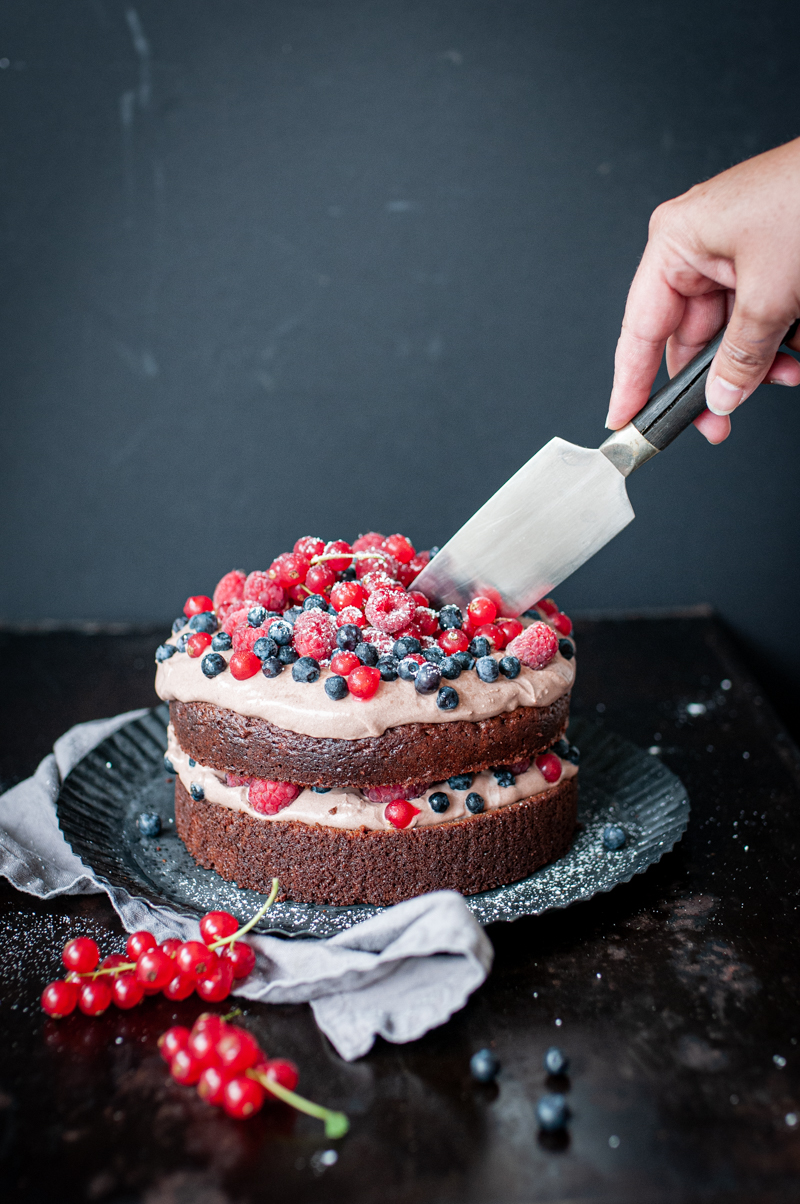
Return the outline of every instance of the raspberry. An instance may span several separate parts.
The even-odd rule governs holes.
[[[294,543],[293,551],[311,559],[321,554],[324,548],[324,540],[314,537],[302,537]]]
[[[550,618],[559,613],[557,606],[552,598],[543,598],[536,604],[536,608],[548,618]]]
[[[517,619],[505,619],[497,621],[497,625],[503,632],[506,638],[506,645],[524,630],[523,624]]]
[[[248,794],[249,804],[260,814],[273,815],[278,813],[293,802],[301,792],[301,787],[293,783],[259,779],[253,779],[250,784]]]
[[[551,661],[558,650],[558,639],[554,631],[545,622],[535,622],[510,642],[507,649],[508,653],[515,656],[524,664],[534,669],[541,669]]]
[[[353,549],[346,541],[338,540],[327,543],[324,549],[323,555],[327,557],[335,553],[342,553],[340,555],[325,561],[328,567],[332,569],[335,573],[343,572],[351,566]]]
[[[376,532],[371,532],[360,536],[353,544],[352,547],[353,552],[362,552],[381,548],[384,542],[384,536]]]
[[[365,613],[372,626],[380,631],[389,633],[398,631],[407,626],[413,619],[416,607],[414,599],[403,590],[383,587],[370,594],[365,606]]]
[[[186,651],[190,658],[195,658],[200,656],[211,643],[212,636],[205,632],[196,632],[189,637],[186,643]]]
[[[340,611],[347,607],[354,607],[362,609],[368,595],[363,585],[355,581],[341,581],[332,586],[329,600],[336,610]]]
[[[305,578],[305,585],[310,593],[326,594],[335,583],[337,578],[331,562],[323,562],[311,566]]]
[[[368,621],[364,613],[359,609],[353,606],[347,606],[338,613],[336,617],[336,624],[338,628],[349,624],[353,624],[359,627],[365,627]]]
[[[332,616],[315,608],[298,614],[293,631],[293,640],[294,646],[301,656],[310,656],[319,661],[328,659],[336,646],[336,625]]]
[[[478,596],[471,601],[467,608],[467,612],[475,625],[479,627],[493,622],[497,615],[497,608],[494,602],[489,598],[485,596]]]
[[[416,553],[414,548],[410,541],[404,536],[400,534],[396,534],[388,537],[384,542],[383,548],[393,556],[402,564],[409,564],[413,559]]]
[[[212,599],[204,595],[190,596],[184,605],[183,610],[184,614],[189,618],[197,614],[208,612],[214,610],[214,604]]]
[[[531,762],[530,758],[523,758],[505,767],[517,776],[525,772],[529,769]]]
[[[351,694],[359,700],[367,700],[375,694],[381,682],[381,678],[379,669],[365,665],[361,665],[348,675],[347,682]]]
[[[240,570],[233,570],[222,577],[214,589],[213,598],[214,609],[218,610],[221,605],[240,600],[244,596],[243,591],[246,578],[246,574]]]
[[[248,602],[241,605],[234,603],[229,607],[224,605],[220,613],[221,621],[221,630],[232,636],[235,629],[242,624],[247,624],[247,615],[252,603]]]
[[[448,655],[467,650],[470,642],[470,637],[461,630],[457,628],[450,628],[441,634],[437,639],[438,644]]]
[[[310,566],[310,559],[297,553],[284,553],[274,561],[267,572],[269,577],[279,585],[288,590],[295,586],[304,582]]]
[[[484,637],[489,640],[493,650],[501,650],[505,648],[507,641],[504,633],[499,625],[492,623],[487,623],[478,627],[475,632],[475,637]]]
[[[226,776],[226,785],[230,787],[237,787],[248,786],[253,779],[250,777],[227,773]]]
[[[427,636],[433,636],[437,631],[439,626],[438,617],[435,611],[431,608],[419,605],[415,609],[412,620],[413,624],[422,635]]]
[[[269,619],[262,627],[253,628],[246,621],[237,626],[232,635],[232,646],[235,653],[245,652],[252,653],[256,639],[267,636],[269,624],[273,621]]]
[[[336,652],[331,661],[331,670],[335,674],[347,677],[349,673],[358,668],[361,663],[355,652],[349,651]]]
[[[284,588],[265,572],[259,571],[253,571],[246,579],[243,590],[243,598],[251,603],[258,603],[262,605],[268,610],[280,612],[285,608],[286,596]]]
[[[411,783],[404,786],[376,786],[361,790],[363,795],[372,802],[381,804],[399,800],[407,801],[421,797],[428,788],[427,783]]]
[[[540,755],[535,758],[535,764],[544,778],[549,783],[555,783],[560,779],[562,772],[562,767],[560,759],[553,753],[549,752]]]
[[[250,651],[243,650],[234,653],[230,658],[229,666],[232,676],[237,680],[245,680],[255,675],[262,668],[262,661]]]
[[[566,614],[562,613],[558,613],[552,617],[552,622],[556,629],[564,636],[570,635],[572,631],[572,622]]]
[[[392,634],[381,632],[374,628],[368,626],[362,629],[363,641],[373,645],[381,655],[391,654],[396,637]]]
[[[396,829],[404,829],[411,823],[415,815],[420,814],[420,809],[415,807],[410,803],[404,800],[397,800],[387,804],[384,810],[384,815],[388,822]]]

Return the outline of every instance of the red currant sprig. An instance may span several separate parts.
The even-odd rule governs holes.
[[[146,995],[164,993],[170,1000],[183,1000],[195,991],[207,1002],[217,1002],[227,998],[235,981],[242,981],[255,967],[255,954],[251,946],[240,939],[256,924],[273,904],[279,889],[278,879],[273,879],[272,889],[264,906],[243,926],[228,912],[210,912],[199,922],[203,941],[182,941],[171,937],[159,945],[153,933],[143,930],[129,935],[126,947],[127,956],[112,954],[100,961],[100,951],[95,941],[87,937],[78,937],[68,942],[62,953],[62,961],[69,972],[66,979],[48,983],[41,996],[42,1009],[53,1018],[62,1018],[78,1008],[88,1016],[102,1015],[112,1002],[125,1011],[138,1005]]]
[[[260,1111],[269,1095],[323,1121],[326,1137],[334,1139],[344,1136],[349,1128],[348,1118],[342,1113],[318,1105],[295,1093],[299,1075],[296,1065],[284,1058],[267,1058],[252,1035],[242,1028],[228,1023],[228,1018],[206,1013],[201,1015],[190,1030],[182,1026],[174,1026],[163,1033],[158,1042],[161,1055],[169,1065],[172,1078],[185,1085],[194,1085],[204,1102],[223,1108],[230,1117],[244,1119]]]

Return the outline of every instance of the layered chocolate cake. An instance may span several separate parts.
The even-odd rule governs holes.
[[[523,618],[506,618],[499,597],[478,596],[463,610],[451,605],[436,609],[412,584],[432,554],[417,553],[406,537],[369,533],[350,544],[303,537],[265,571],[227,573],[211,596],[190,597],[167,642],[157,650],[157,693],[171,705],[166,768],[175,774],[176,830],[197,862],[242,886],[265,892],[278,876],[284,898],[339,906],[362,902],[384,905],[443,887],[470,894],[520,880],[568,849],[576,822],[578,751],[565,739],[575,664],[570,620],[547,598]]]

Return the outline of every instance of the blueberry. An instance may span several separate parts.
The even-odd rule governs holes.
[[[213,651],[218,652],[229,651],[232,647],[232,638],[227,632],[219,631],[212,639],[211,647]]]
[[[451,604],[443,606],[439,614],[439,625],[444,630],[455,628],[456,629],[461,629],[463,624],[463,614],[459,607]]]
[[[444,813],[449,808],[450,802],[448,795],[443,792],[435,792],[429,796],[428,802],[431,810],[438,814]]]
[[[157,663],[162,663],[172,657],[179,649],[174,645],[168,644],[163,644],[158,647],[156,651],[155,658]]]
[[[315,658],[308,656],[302,656],[293,664],[292,671],[292,676],[295,681],[305,683],[312,683],[318,681],[320,674],[320,668],[319,663]]]
[[[204,789],[199,783],[191,783],[190,788],[190,794],[193,800],[200,801],[205,798]]]
[[[354,651],[362,639],[361,630],[356,624],[344,624],[338,629],[336,640],[339,649],[349,651]]]
[[[268,636],[260,636],[253,644],[253,652],[259,659],[263,661],[269,657],[276,657],[278,650],[278,646],[275,640]]]
[[[566,758],[570,746],[568,740],[563,737],[554,743],[550,751],[551,751],[561,758]]]
[[[431,560],[440,552],[440,548],[434,545],[429,551],[429,559]]]
[[[382,681],[393,681],[397,679],[398,675],[398,659],[392,655],[388,654],[380,657],[377,662],[377,666],[380,672]]]
[[[537,609],[535,607],[524,611],[522,617],[528,618],[537,619],[537,620],[541,618]]]
[[[290,665],[295,663],[299,658],[299,653],[290,645],[279,647],[278,652],[278,660],[284,665]]]
[[[444,656],[439,665],[442,676],[449,680],[454,680],[458,678],[462,671],[462,667],[455,656]]]
[[[213,678],[225,671],[227,667],[227,663],[224,657],[220,653],[212,652],[205,655],[201,660],[201,669],[204,675],[208,678]]]
[[[489,640],[485,637],[479,637],[475,636],[469,644],[469,651],[476,659],[484,657],[489,655],[491,651],[491,646]]]
[[[475,663],[475,659],[471,654],[466,651],[460,651],[452,655],[459,664],[463,670],[467,670],[472,669]]]
[[[317,608],[327,611],[328,607],[327,600],[321,595],[317,594],[313,594],[304,600],[303,605],[303,609],[306,610]]]
[[[165,753],[163,758],[164,762],[164,766],[167,772],[173,774],[176,772],[173,764],[166,753]]]
[[[473,1054],[470,1060],[470,1071],[472,1078],[480,1082],[487,1083],[494,1081],[500,1069],[500,1063],[494,1054],[488,1049],[482,1049]]]
[[[569,1065],[569,1059],[563,1051],[559,1048],[554,1046],[549,1048],[544,1055],[544,1068],[549,1074],[556,1075],[561,1075],[567,1072]]]
[[[483,811],[485,807],[485,802],[482,796],[474,792],[467,795],[466,806],[469,811],[474,814],[477,814]]]
[[[420,663],[408,657],[404,657],[399,663],[397,667],[398,674],[403,680],[412,681],[416,678],[420,668]]]
[[[459,704],[459,695],[453,687],[445,686],[438,690],[436,702],[439,709],[446,710],[456,709]]]
[[[570,745],[568,753],[566,755],[565,759],[569,761],[573,764],[578,765],[580,761],[580,750],[574,745]]]
[[[452,789],[459,792],[469,790],[473,782],[473,775],[468,773],[451,776],[448,780],[448,785]]]
[[[181,615],[174,620],[171,627],[172,634],[176,634],[182,630],[187,624],[187,620],[185,616]]]
[[[521,670],[521,664],[518,658],[512,655],[507,655],[502,657],[499,663],[499,668],[500,672],[510,679],[515,679],[519,674]]]
[[[565,1097],[561,1094],[549,1094],[540,1098],[537,1104],[536,1113],[540,1128],[546,1132],[554,1132],[565,1128],[569,1113]]]
[[[260,627],[266,619],[267,615],[266,608],[260,605],[255,605],[248,610],[247,619],[249,626],[256,628]]]
[[[354,650],[362,664],[372,667],[376,666],[380,655],[377,648],[372,644],[365,642],[359,642]]]
[[[287,646],[291,644],[293,631],[292,626],[283,619],[272,621],[268,630],[268,634],[275,642],[278,646]]]
[[[476,660],[475,669],[480,679],[484,682],[491,683],[497,680],[499,675],[499,666],[497,661],[491,656],[485,655],[480,657]]]
[[[196,767],[197,763],[192,757],[188,758],[188,764],[191,768]]]
[[[326,679],[324,687],[326,694],[333,700],[341,700],[350,692],[345,677],[338,675],[334,675]]]
[[[262,662],[262,672],[265,677],[270,678],[277,677],[282,671],[285,665],[276,657],[270,657]]]
[[[563,638],[558,641],[558,648],[560,653],[563,658],[569,660],[574,657],[575,652],[573,643],[569,639]]]
[[[611,851],[615,851],[623,847],[626,841],[626,833],[620,826],[613,824],[609,824],[603,829],[602,838],[603,844],[605,848]]]
[[[441,682],[441,673],[438,666],[431,662],[425,662],[420,665],[417,673],[415,677],[415,690],[421,694],[429,694],[438,690]]]
[[[218,625],[217,619],[212,612],[203,612],[203,613],[195,615],[189,620],[189,629],[194,632],[205,632],[212,635],[217,629]]]
[[[435,646],[422,650],[421,654],[425,660],[439,664],[443,660],[445,655],[442,649],[436,646]]]
[[[283,612],[283,618],[291,624],[293,625],[299,616],[303,611],[303,607],[295,605]]]
[[[506,788],[514,786],[516,779],[514,774],[509,770],[504,769],[494,770],[494,776],[499,785]]]
[[[187,643],[189,638],[189,633],[187,632],[178,637],[176,644],[177,651],[181,653],[185,652]]]
[[[352,581],[356,580],[356,572],[355,568],[351,567],[343,571],[341,575],[342,579],[348,581]]]
[[[331,787],[322,787],[316,786],[311,788],[312,792],[320,794],[330,793]]]
[[[394,655],[401,659],[411,654],[418,654],[421,650],[421,644],[419,640],[411,636],[405,636],[395,641],[392,650]]]
[[[159,835],[161,831],[161,820],[159,814],[152,812],[142,812],[137,819],[137,825],[141,834],[147,837],[154,837]]]

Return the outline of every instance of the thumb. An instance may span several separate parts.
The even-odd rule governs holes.
[[[737,292],[734,308],[722,343],[711,365],[706,385],[706,400],[709,411],[718,415],[728,415],[749,396],[765,378],[773,362],[779,346],[794,318],[790,309],[776,305],[754,304]]]

